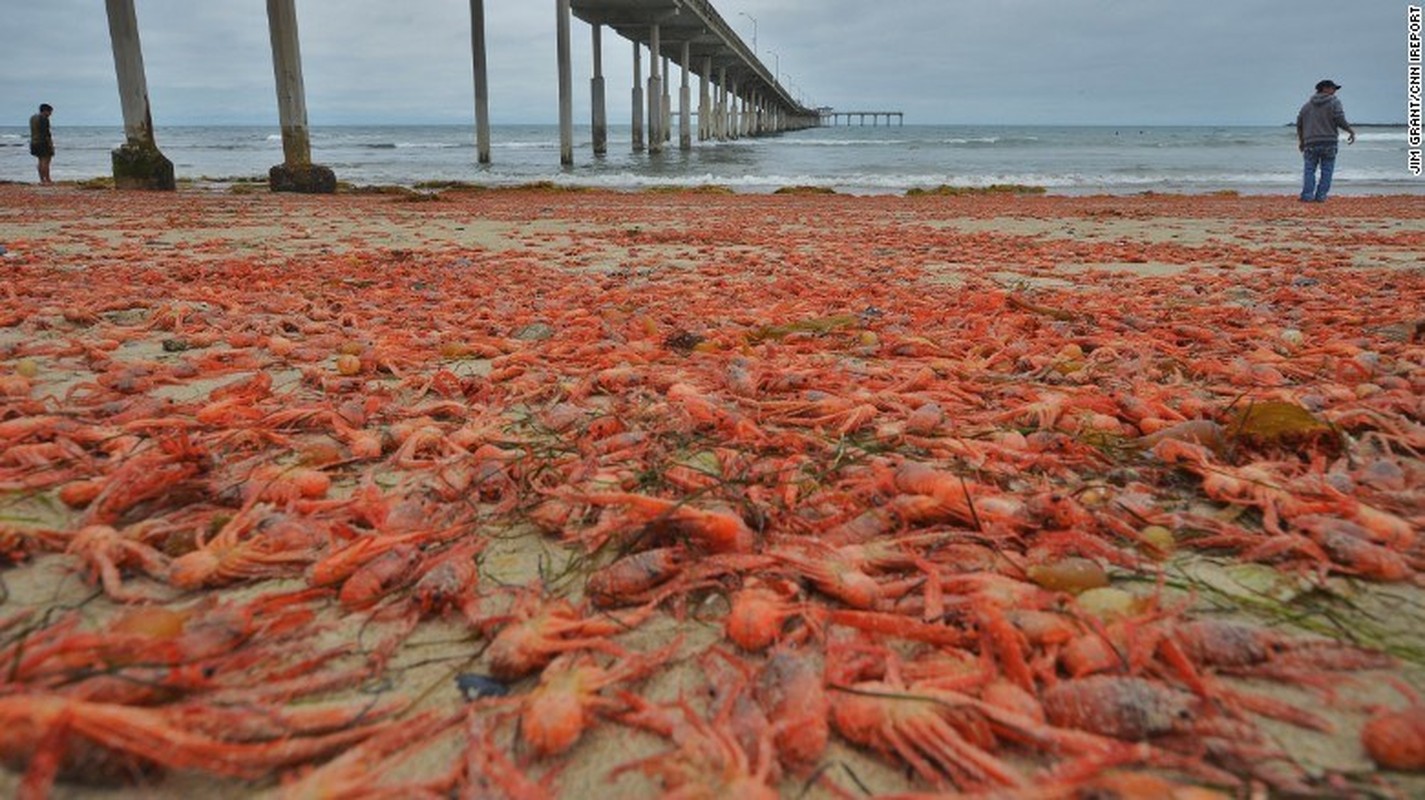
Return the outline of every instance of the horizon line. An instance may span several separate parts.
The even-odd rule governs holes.
[[[1076,128],[1122,128],[1126,127],[1149,128],[1263,127],[1267,128],[1290,127],[1296,123],[1244,122],[1092,122],[950,122],[937,121],[933,122],[907,122],[902,125],[831,125],[813,126],[807,130],[823,128],[969,127],[1053,127]],[[474,121],[385,121],[372,120],[316,123],[309,123],[308,128],[378,126],[397,127],[475,127]],[[155,131],[167,127],[264,127],[280,130],[280,125],[275,121],[185,121],[162,124],[155,123]],[[91,123],[56,124],[56,128],[123,128],[123,122]],[[558,126],[558,121],[491,121],[494,126]],[[1403,120],[1396,122],[1353,122],[1354,127],[1407,127],[1409,123]],[[609,123],[610,129],[629,128],[630,123]],[[0,127],[24,129],[25,125],[13,124]],[[589,123],[575,123],[575,127],[590,127]]]

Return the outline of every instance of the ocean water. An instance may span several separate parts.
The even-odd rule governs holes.
[[[792,185],[827,187],[851,194],[883,194],[944,185],[975,187],[1008,183],[1040,186],[1059,194],[1235,191],[1245,194],[1293,193],[1299,187],[1301,163],[1291,127],[977,126],[837,126],[722,142],[695,142],[691,152],[679,151],[676,136],[662,155],[633,153],[628,127],[611,127],[608,155],[595,158],[587,125],[575,130],[575,166],[560,167],[558,129],[551,125],[492,127],[492,165],[477,165],[473,126],[345,126],[312,128],[313,160],[334,169],[339,180],[357,184],[412,185],[422,181],[451,180],[499,186],[541,181],[625,190],[658,186],[723,185],[740,192],[761,193]],[[269,167],[282,161],[280,136],[275,126],[161,127],[155,136],[180,178],[214,181],[265,176]],[[1355,145],[1342,144],[1333,191],[1338,194],[1425,194],[1425,180],[1408,173],[1405,127],[1362,127]],[[51,172],[58,181],[110,175],[109,152],[124,139],[120,128],[54,126],[58,153]],[[0,180],[32,182],[36,179],[25,127],[0,127]]]

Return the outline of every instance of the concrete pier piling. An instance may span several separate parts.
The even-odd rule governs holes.
[[[485,31],[484,0],[470,0],[472,52],[474,82],[477,158],[479,164],[486,165],[491,163],[491,143],[489,113],[489,97]]]
[[[700,98],[698,114],[698,135],[699,141],[708,141],[711,137],[711,109],[712,57],[706,55],[703,59],[703,67],[700,77]]]
[[[560,157],[560,164],[567,167],[574,165],[573,150],[573,120],[570,0],[556,0],[559,107]]]
[[[728,97],[726,68],[722,67],[719,71],[718,86],[718,98],[714,116],[715,138],[722,141],[727,139],[727,107]]]
[[[267,0],[267,8],[284,156],[284,163],[269,169],[269,186],[272,191],[311,193],[334,193],[336,188],[336,179],[332,169],[312,163],[295,5],[295,0]]]
[[[741,99],[737,91],[738,86],[734,81],[729,88],[729,117],[728,122],[729,138],[734,139],[741,138],[741,132],[739,110]]]
[[[656,23],[650,27],[650,52],[651,52],[647,90],[648,116],[648,153],[653,154],[662,153],[664,140],[662,127],[663,123],[662,102],[663,95],[660,77],[660,68],[662,61],[659,55],[660,45],[660,26]]]
[[[680,150],[685,151],[691,150],[692,144],[690,96],[690,62],[691,50],[689,42],[685,41],[682,44],[681,73],[679,112],[680,123],[679,130],[679,138]]]
[[[602,68],[602,24],[591,25],[592,35],[592,61],[593,75],[591,79],[591,130],[592,148],[596,157],[603,157],[607,152],[608,129],[605,90],[605,81]]]
[[[633,81],[631,105],[632,109],[631,127],[632,149],[635,153],[643,152],[645,148],[643,126],[643,93],[641,73],[641,44],[636,40],[632,42],[633,48]]]
[[[662,99],[660,109],[662,113],[661,131],[665,145],[671,140],[672,124],[672,113],[671,90],[672,78],[671,61],[666,55],[663,59],[662,77]]]
[[[155,141],[134,0],[105,0],[122,111],[126,142],[111,152],[112,171],[116,187],[123,189],[175,190],[176,184],[172,162],[159,151]]]

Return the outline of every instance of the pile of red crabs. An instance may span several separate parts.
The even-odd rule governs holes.
[[[1067,282],[1007,282],[969,271],[951,282],[924,263],[974,260],[977,238],[917,224],[947,206],[903,203],[899,236],[870,236],[834,198],[766,198],[728,203],[712,229],[670,200],[684,226],[601,222],[610,203],[627,219],[648,201],[538,196],[469,200],[468,214],[523,214],[544,202],[587,224],[567,239],[530,234],[529,248],[365,249],[271,257],[111,249],[80,267],[33,241],[28,256],[7,259],[0,318],[0,560],[7,599],[22,577],[53,602],[0,605],[0,754],[25,797],[84,787],[160,787],[183,776],[299,797],[539,797],[593,791],[688,798],[808,796],[1217,797],[1265,791],[1290,796],[1392,796],[1391,773],[1425,769],[1425,714],[1407,677],[1422,656],[1326,627],[1293,604],[1367,585],[1418,590],[1425,561],[1425,278],[1319,266],[1146,275],[1086,270]],[[1192,570],[1271,576],[1295,594],[1258,598],[1271,615],[1218,605]],[[1309,764],[1280,732],[1342,736],[1379,767],[1355,774]],[[1046,259],[1031,239],[986,244]],[[772,209],[805,227],[765,233]]]

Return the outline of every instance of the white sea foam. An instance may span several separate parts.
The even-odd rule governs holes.
[[[412,142],[399,141],[395,142],[374,142],[364,143],[359,146],[373,149],[451,149],[467,147],[472,145],[449,142]]]
[[[560,148],[560,144],[558,140],[550,140],[552,141],[500,142],[491,141],[491,146],[492,150],[553,150]]]
[[[1405,145],[1408,140],[1407,132],[1403,128],[1398,131],[1394,130],[1386,131],[1364,131],[1358,130],[1356,137],[1357,142],[1387,142]]]

